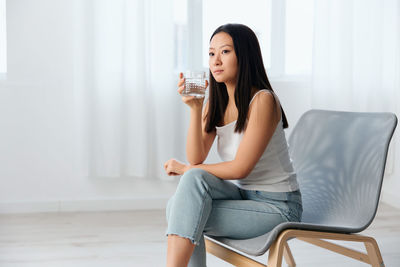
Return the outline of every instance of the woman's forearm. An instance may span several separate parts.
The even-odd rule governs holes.
[[[201,163],[205,160],[205,152],[203,140],[202,135],[202,113],[201,109],[191,109],[190,114],[190,121],[188,133],[187,137],[186,152],[189,163],[193,165]]]
[[[240,179],[245,178],[249,174],[245,168],[239,164],[234,159],[233,161],[229,161],[213,164],[204,164],[192,165],[188,167],[191,168],[199,168],[204,170],[222,179],[231,180]]]

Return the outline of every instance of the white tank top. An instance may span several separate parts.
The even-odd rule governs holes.
[[[284,192],[295,191],[299,189],[296,177],[289,154],[287,141],[286,139],[281,116],[280,122],[278,124],[274,133],[261,157],[249,175],[245,178],[231,181],[241,188],[248,190],[256,190],[274,192]],[[235,121],[220,127],[216,127],[217,145],[218,154],[223,161],[229,161],[234,160],[235,156],[244,133],[236,133],[234,132],[236,121]],[[263,92],[271,93],[271,91],[265,89],[257,92],[253,97],[249,105],[251,104],[254,98],[258,93]]]

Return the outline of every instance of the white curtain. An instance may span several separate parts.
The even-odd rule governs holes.
[[[177,76],[174,72],[173,0],[92,0],[92,1],[75,1],[76,8],[74,49],[75,53],[74,87],[77,110],[76,117],[82,150],[82,167],[89,177],[137,177],[148,178],[165,177],[162,164],[170,157],[182,157],[184,153],[184,144],[183,139],[185,126],[181,124],[182,105],[176,91]]]
[[[313,66],[311,100],[311,108],[326,109],[369,112],[394,112],[400,119],[400,0],[317,0],[315,4],[313,55]],[[388,180],[388,185],[384,191],[390,191],[390,187],[396,186],[399,174],[395,167],[398,163],[396,159],[396,153],[400,148],[397,139],[399,128],[393,137],[389,151],[386,172],[386,176],[397,176],[395,180]]]
[[[400,92],[400,0],[317,0],[315,4],[315,12],[313,55],[312,107],[317,108],[356,111],[390,111],[399,114]]]

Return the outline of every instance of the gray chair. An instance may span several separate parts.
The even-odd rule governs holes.
[[[290,267],[294,267],[295,263],[287,242],[294,238],[319,246],[377,267],[384,266],[378,246],[374,238],[358,234],[369,226],[375,217],[379,200],[389,144],[397,123],[397,117],[391,113],[366,113],[310,110],[300,118],[289,139],[290,153],[297,174],[303,199],[303,214],[301,222],[290,222],[279,224],[271,231],[259,237],[243,240],[206,236],[206,247],[208,252],[236,266],[266,266],[245,255],[259,256],[265,254],[269,249],[268,262],[268,267],[281,267],[283,256]],[[328,241],[326,239],[359,242],[365,243],[366,253],[338,245]]]

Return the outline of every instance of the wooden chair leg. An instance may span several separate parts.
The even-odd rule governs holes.
[[[295,267],[296,265],[295,261],[292,254],[289,246],[287,242],[284,242],[284,246],[283,255],[285,260],[289,267]]]
[[[284,257],[287,264],[291,267],[295,267],[296,265],[293,256],[287,243],[292,237],[343,255],[368,264],[374,267],[385,267],[377,242],[374,238],[357,234],[349,234],[322,232],[306,230],[287,229],[280,233],[277,239],[272,244],[269,249],[268,262],[268,267],[282,267],[282,258]],[[206,239],[206,248],[208,252],[236,266],[242,267],[243,266],[267,266],[247,257],[214,242]],[[364,243],[367,253],[364,253],[341,245],[326,241],[326,239]]]
[[[365,242],[364,243],[365,246],[367,251],[368,256],[370,260],[370,264],[374,267],[383,267],[385,266],[383,260],[378,246],[375,239],[371,238],[369,241]]]
[[[268,258],[268,262],[267,266],[270,267],[282,267],[282,259],[284,252],[284,246],[286,242],[286,235],[281,234],[274,243],[270,246]]]
[[[369,264],[374,267],[384,267],[384,263],[378,246],[374,238],[356,234],[351,235],[338,233],[330,233],[289,229],[284,231],[280,234],[275,242],[271,245],[268,260],[268,267],[281,267],[282,263],[282,257],[286,249],[285,244],[290,238],[295,238],[332,251]],[[338,240],[364,243],[367,251],[367,253],[365,253],[323,240],[323,239]],[[285,259],[290,266],[290,262],[285,255]]]

